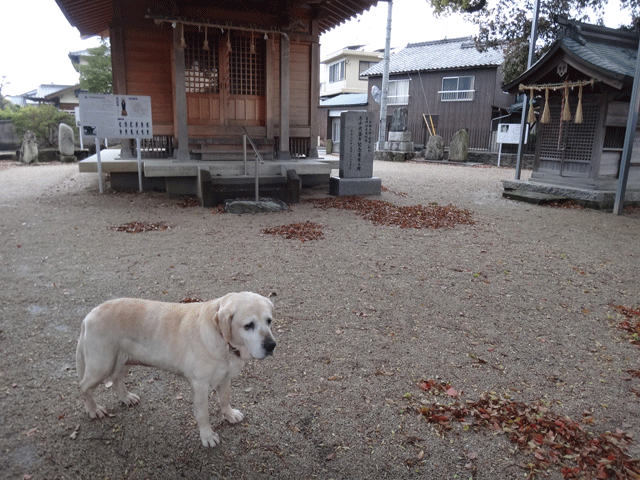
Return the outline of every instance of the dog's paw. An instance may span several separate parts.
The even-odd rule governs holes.
[[[223,413],[223,417],[230,423],[236,423],[242,421],[244,417],[242,413],[239,410],[235,409],[229,409],[228,411],[224,412]]]
[[[140,400],[139,396],[135,394],[130,392],[126,392],[126,394],[121,400],[124,404],[128,406],[132,406],[138,404],[139,404]]]
[[[108,412],[104,406],[97,404],[96,403],[94,408],[88,408],[87,406],[86,410],[90,418],[94,419],[97,418],[101,419],[107,416],[109,416]]]
[[[211,427],[207,427],[209,428],[204,428],[200,430],[201,439],[203,446],[208,447],[214,447],[220,443],[219,436],[213,431]]]

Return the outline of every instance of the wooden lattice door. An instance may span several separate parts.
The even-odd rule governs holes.
[[[241,32],[227,32],[223,34],[216,30],[196,29],[185,31],[185,80],[187,96],[187,115],[189,125],[206,125],[211,126],[234,125],[258,126],[266,124],[265,91],[266,60],[265,42],[259,35]]]
[[[550,104],[551,121],[541,125],[538,162],[538,170],[566,177],[588,177],[591,172],[593,153],[595,147],[594,143],[596,136],[598,113],[598,103],[585,101],[583,105],[583,123],[576,123],[572,121],[561,121],[561,102],[555,102]],[[570,100],[571,113],[575,113],[577,106],[577,100]]]

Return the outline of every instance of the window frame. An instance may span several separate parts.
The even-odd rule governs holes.
[[[389,80],[389,84],[387,96],[387,106],[398,105],[408,105],[410,96],[409,94],[410,86],[410,79],[400,79],[398,80]],[[397,94],[397,90],[399,85],[406,85],[406,93],[401,94]],[[392,87],[394,91],[392,95]]]
[[[378,62],[373,61],[359,60],[359,77],[361,77],[364,71],[368,70],[370,68]],[[366,68],[362,68],[364,64],[366,64]]]
[[[442,77],[442,90],[439,91],[441,102],[473,101],[475,97],[475,75]],[[460,89],[461,79],[470,79],[470,89]],[[455,80],[456,82],[455,89],[445,89],[445,81]]]
[[[341,60],[329,66],[329,83],[335,83],[344,81],[346,77],[345,78],[346,73],[345,68],[346,68],[346,64],[345,60]]]

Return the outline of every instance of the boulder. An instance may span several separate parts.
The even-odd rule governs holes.
[[[230,200],[225,202],[225,212],[235,214],[254,213],[266,213],[284,211],[288,209],[288,207],[286,203],[276,199],[266,198],[260,198],[257,202],[253,200],[244,200],[240,199],[236,200]]]
[[[430,136],[425,149],[425,159],[430,160],[442,160],[444,157],[444,141],[442,137],[438,135]]]
[[[61,161],[75,161],[75,145],[74,132],[72,128],[68,125],[64,123],[60,123],[59,127],[58,144],[61,160]],[[71,160],[67,157],[72,157]]]
[[[466,130],[461,130],[456,132],[451,140],[449,148],[449,161],[455,161],[466,162],[468,157],[468,152],[469,138],[468,134]]]
[[[27,130],[24,135],[20,151],[20,159],[22,163],[28,164],[33,163],[37,163],[38,159],[38,146],[37,146],[35,133]]]

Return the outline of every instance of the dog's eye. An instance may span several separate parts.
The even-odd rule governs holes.
[[[250,322],[244,326],[245,330],[249,331],[254,329],[255,327],[255,326],[254,322]]]
[[[272,319],[271,318],[267,318],[266,322],[268,326],[270,326],[272,322]]]

